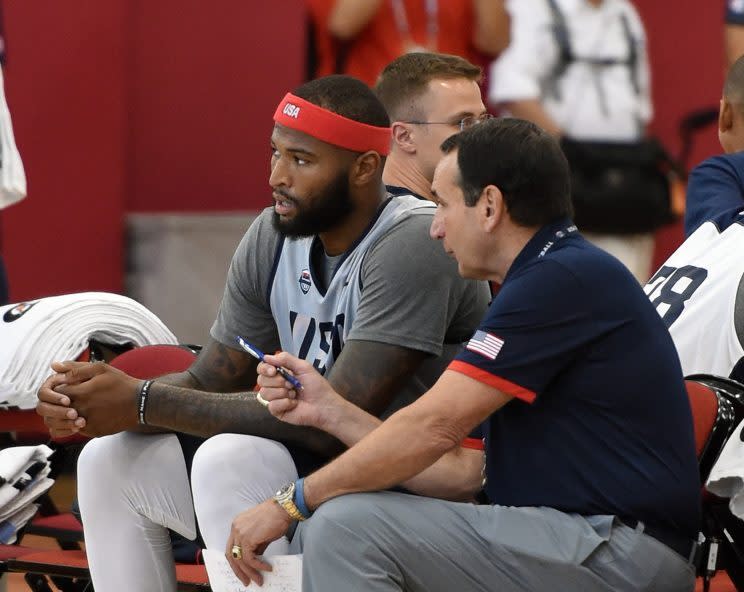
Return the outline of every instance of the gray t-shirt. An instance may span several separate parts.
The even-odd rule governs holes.
[[[394,408],[407,404],[424,392],[433,384],[465,340],[469,339],[485,312],[490,298],[490,291],[486,283],[462,279],[457,272],[457,265],[428,234],[434,211],[433,207],[415,208],[415,214],[398,216],[374,241],[358,241],[348,254],[359,255],[358,250],[363,249],[358,279],[361,288],[351,324],[345,327],[345,341],[362,340],[401,346],[430,354],[397,398]],[[272,285],[282,250],[296,248],[295,239],[285,239],[272,227],[270,207],[261,214],[248,230],[233,257],[220,310],[211,331],[212,337],[230,347],[235,347],[235,336],[240,335],[263,350],[270,352],[282,348],[276,324],[282,321],[274,317],[288,311],[272,311],[270,300]],[[388,209],[410,196],[393,198],[384,206]],[[307,249],[307,269],[312,270],[311,249]],[[329,290],[342,283],[332,281]]]

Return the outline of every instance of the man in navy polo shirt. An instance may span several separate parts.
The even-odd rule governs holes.
[[[582,238],[571,221],[568,167],[556,141],[535,125],[515,118],[485,122],[446,140],[432,186],[438,206],[431,232],[456,259],[462,276],[504,283],[477,331],[437,382],[421,399],[382,422],[340,399],[310,365],[283,352],[259,366],[261,393],[273,414],[283,420],[323,428],[351,446],[347,452],[309,477],[288,484],[273,498],[235,518],[228,544],[228,558],[240,579],[261,581],[261,571],[269,568],[255,555],[299,519],[292,546],[303,553],[303,590],[312,591],[354,590],[383,591],[692,591],[695,573],[689,562],[699,524],[699,484],[691,418],[679,362],[669,334],[633,276],[619,262]],[[485,422],[487,494],[492,505],[474,505],[433,498],[466,499],[478,487],[477,453],[459,448],[461,439],[480,422]],[[296,392],[267,364],[284,365],[294,372],[304,388]],[[400,483],[429,498],[378,491]]]

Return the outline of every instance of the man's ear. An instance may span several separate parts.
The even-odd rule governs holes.
[[[392,131],[392,141],[401,151],[408,153],[415,153],[416,147],[412,127],[408,124],[396,121],[392,123],[391,129]]]
[[[731,130],[734,124],[734,107],[724,96],[720,102],[718,124],[719,133],[725,133]]]
[[[358,156],[355,160],[350,170],[350,184],[357,186],[362,186],[377,180],[376,178],[381,174],[381,170],[383,166],[383,160],[379,153],[375,151],[368,151]]]
[[[499,188],[494,185],[488,185],[482,190],[478,205],[481,210],[481,218],[484,229],[489,232],[496,228],[504,216],[506,207],[503,195]]]

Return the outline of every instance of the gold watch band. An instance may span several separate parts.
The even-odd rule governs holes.
[[[301,514],[294,502],[290,499],[280,501],[276,497],[273,498],[276,503],[286,511],[291,518],[297,521],[304,521],[305,517]]]

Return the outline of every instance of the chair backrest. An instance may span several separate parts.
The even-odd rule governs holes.
[[[737,415],[734,401],[728,396],[712,381],[705,381],[698,377],[687,377],[685,382],[693,417],[696,447],[699,464],[701,482],[705,483],[712,468],[727,440],[737,423]]]
[[[731,434],[744,418],[744,385],[731,379],[709,375],[699,374],[686,377],[687,390],[693,414],[701,480],[705,484],[712,469]],[[744,556],[742,544],[744,537],[743,523],[730,512],[727,501],[704,494],[703,499],[703,520],[702,531],[704,538],[702,553],[703,560],[698,567],[698,575],[703,576],[703,590],[710,590],[710,580],[717,569],[725,569],[738,590],[744,590]],[[708,562],[713,557],[713,569],[708,569]]]
[[[192,364],[196,357],[195,353],[188,347],[176,345],[148,345],[129,350],[112,359],[110,365],[136,378],[143,379],[155,378],[166,374],[184,371]]]

